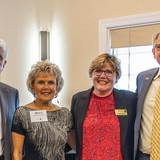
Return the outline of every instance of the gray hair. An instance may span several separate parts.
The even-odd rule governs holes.
[[[31,70],[28,75],[27,81],[26,85],[27,83],[27,87],[30,92],[34,95],[33,86],[36,76],[40,73],[51,73],[55,75],[56,77],[57,93],[58,94],[63,87],[64,82],[61,71],[57,65],[47,60],[43,61],[38,62],[31,67]]]
[[[4,56],[3,58],[6,59],[8,55],[8,48],[6,42],[2,39],[0,39],[0,48],[2,48]]]

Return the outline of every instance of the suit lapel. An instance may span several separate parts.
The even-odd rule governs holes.
[[[2,118],[2,127],[3,125],[2,135],[5,135],[6,131],[6,127],[7,121],[6,117],[8,117],[8,107],[4,98],[6,98],[4,96],[5,90],[4,92],[1,88],[0,91],[0,103]]]
[[[142,112],[143,108],[143,104],[144,104],[145,97],[151,84],[154,77],[157,73],[158,69],[154,69],[156,70],[152,70],[151,72],[148,72],[148,74],[144,76],[142,80],[140,81],[142,81],[142,85],[140,89],[139,90],[140,94],[138,98],[137,109],[137,113],[141,115],[138,115],[141,117]]]
[[[83,95],[82,96],[80,102],[81,102],[79,107],[76,108],[79,108],[78,114],[80,115],[79,118],[80,116],[79,122],[81,127],[84,128],[82,127],[83,123],[85,117],[89,106],[89,102],[92,91],[93,90],[89,90]]]
[[[144,77],[142,81],[141,95],[139,97],[139,101],[142,105],[144,102],[144,100],[150,85],[151,85],[152,81],[153,77],[154,79],[154,74],[153,73],[149,75]],[[140,106],[142,106],[141,104]]]
[[[127,135],[128,123],[128,112],[127,115],[118,115],[118,117],[120,125],[120,138],[121,146],[122,150],[125,150],[125,146],[124,148],[125,144]],[[120,92],[116,89],[114,89],[113,92],[115,99],[115,109],[119,110],[120,109],[127,110],[126,106],[124,106],[126,99],[123,98],[123,94],[121,91],[120,95],[118,92]],[[124,154],[124,151],[123,152]]]

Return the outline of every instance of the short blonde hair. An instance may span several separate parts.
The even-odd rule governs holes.
[[[91,63],[90,67],[89,68],[89,75],[91,78],[93,71],[100,69],[104,66],[105,63],[109,63],[113,69],[116,73],[116,81],[118,81],[120,79],[121,75],[121,71],[120,62],[118,58],[117,58],[113,55],[111,55],[107,53],[103,53],[101,54],[94,59]]]
[[[56,76],[57,90],[57,95],[63,87],[64,81],[62,75],[62,74],[59,68],[56,64],[52,63],[47,60],[44,61],[42,61],[38,62],[32,66],[30,71],[28,75],[27,81],[26,85],[27,83],[27,87],[30,92],[34,95],[33,86],[35,79],[38,74],[42,72],[43,74],[43,72],[46,73],[51,73],[55,75]]]

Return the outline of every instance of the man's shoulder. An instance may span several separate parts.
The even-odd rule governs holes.
[[[155,74],[158,70],[160,68],[151,68],[153,69],[149,69],[141,72],[137,75],[144,75],[151,74]]]
[[[0,89],[4,89],[7,90],[5,89],[12,91],[17,91],[17,89],[5,83],[1,82],[0,83]]]
[[[92,88],[89,88],[91,89],[80,91],[78,92],[73,95],[74,97],[79,96],[77,97],[82,96],[86,96],[91,94],[92,90]]]

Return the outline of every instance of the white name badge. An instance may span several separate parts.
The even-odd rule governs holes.
[[[31,122],[41,122],[48,121],[47,114],[46,110],[39,110],[35,111],[30,111],[30,114]]]

